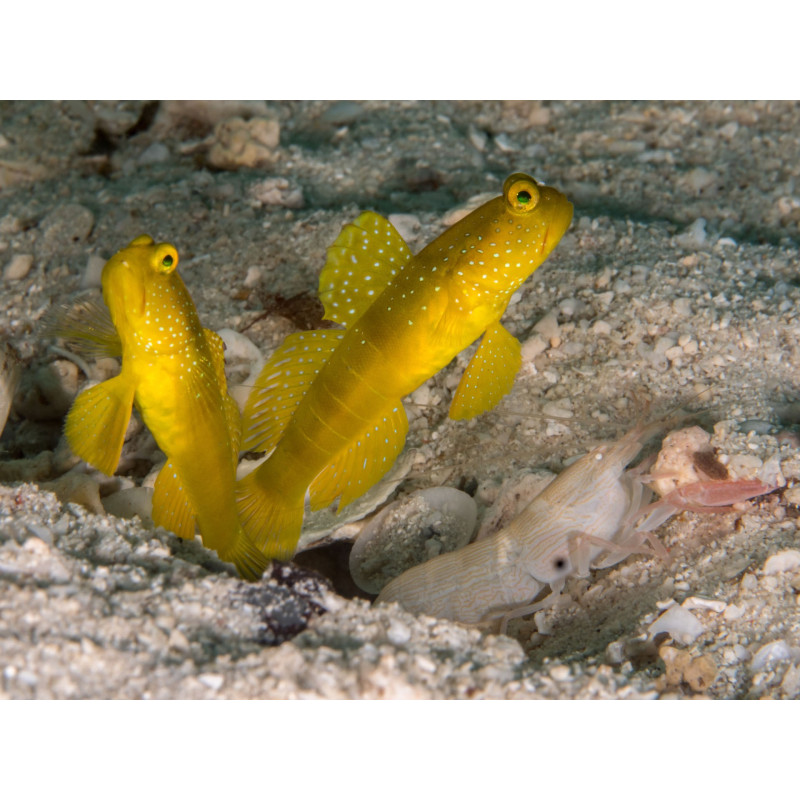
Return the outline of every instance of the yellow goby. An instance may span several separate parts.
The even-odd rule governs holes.
[[[512,294],[550,254],[572,221],[572,204],[557,190],[536,183],[531,177],[517,172],[505,181],[502,195],[477,208],[414,256],[388,219],[367,211],[345,227],[330,250],[320,278],[320,296],[328,318],[344,325],[346,329],[309,331],[290,335],[268,361],[256,382],[245,409],[245,449],[273,451],[266,461],[236,485],[243,528],[267,557],[288,558],[293,554],[301,531],[306,493],[313,511],[328,506],[338,498],[340,508],[368,491],[389,469],[403,448],[409,424],[401,401],[483,333],[483,339],[461,379],[449,411],[453,419],[468,419],[494,406],[510,390],[521,363],[520,344],[499,322]]]
[[[143,234],[113,256],[104,267],[102,275],[103,296],[114,328],[104,324],[100,311],[87,306],[89,319],[58,326],[52,332],[79,340],[84,337],[93,353],[122,354],[121,373],[79,394],[66,418],[65,433],[73,452],[109,476],[116,470],[134,402],[167,460],[156,481],[153,496],[153,521],[186,539],[193,539],[197,523],[205,546],[216,551],[223,560],[233,562],[244,577],[258,579],[269,562],[241,530],[236,509],[234,487],[242,422],[237,405],[227,392],[222,341],[216,333],[202,327],[194,303],[177,271],[178,253],[170,243],[155,243],[152,238]]]

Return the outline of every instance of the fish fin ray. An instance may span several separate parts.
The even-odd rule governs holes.
[[[492,408],[511,390],[517,373],[521,365],[521,349],[519,341],[498,322],[488,327],[479,346],[463,374],[456,391],[449,412],[449,417],[456,420],[469,419]]]
[[[335,329],[299,332],[288,336],[267,362],[256,380],[245,407],[243,424],[244,432],[242,446],[243,450],[270,451],[276,445],[300,402],[322,367],[326,363],[344,335],[343,331]]]
[[[163,466],[156,479],[153,492],[152,517],[155,524],[173,532],[180,538],[190,540],[195,537],[196,516],[173,463],[169,459]]]
[[[288,560],[294,553],[301,533],[304,510],[304,497],[292,498],[274,488],[277,484],[270,479],[268,461],[257,470],[252,472],[237,482],[236,489],[237,507],[244,532],[261,554],[268,559]]]
[[[399,271],[412,257],[409,248],[389,220],[373,212],[364,212],[351,223],[344,227],[332,246],[328,248],[326,263],[320,275],[319,296],[325,310],[325,319],[332,320],[350,327],[362,315]]]
[[[127,376],[121,374],[85,390],[76,397],[65,423],[65,434],[72,451],[81,458],[107,475],[112,475],[116,469],[120,458],[125,434],[131,415],[134,396],[134,386]]]
[[[402,403],[387,407],[383,414],[372,420],[332,462],[318,474],[309,487],[311,510],[318,510],[332,504],[338,496],[340,509],[365,493],[381,479],[391,468],[404,446],[408,429],[408,419]]]
[[[223,410],[232,446],[234,466],[238,463],[238,454],[242,436],[242,415],[236,402],[228,393],[224,359],[225,343],[215,331],[205,328],[203,330],[205,338],[211,352],[211,358],[219,387],[222,394],[223,404]]]
[[[238,463],[238,455],[240,451],[242,436],[242,416],[238,405],[234,399],[226,392],[223,397],[224,411],[230,437],[232,448],[232,455],[234,470]]]
[[[122,346],[120,338],[113,324],[108,308],[101,299],[89,296],[71,304],[60,304],[47,313],[43,327],[43,335],[63,338],[69,347],[80,355],[95,358],[122,356]]]
[[[219,555],[224,560],[234,564],[243,579],[251,581],[259,581],[270,563],[271,558],[262,553],[252,540],[241,530],[235,538],[235,543],[232,548]]]

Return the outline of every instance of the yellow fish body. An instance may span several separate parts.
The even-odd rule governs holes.
[[[506,179],[502,194],[472,212],[413,257],[391,222],[369,211],[345,227],[330,250],[320,278],[320,295],[328,319],[344,324],[346,329],[309,331],[290,335],[264,367],[245,407],[245,449],[273,451],[267,461],[239,482],[237,489],[242,525],[261,550],[269,557],[288,558],[294,552],[301,530],[307,490],[313,511],[339,500],[340,508],[363,494],[388,471],[404,446],[408,423],[401,401],[483,333],[483,339],[460,381],[450,409],[451,418],[466,420],[494,406],[511,388],[521,362],[520,344],[499,322],[512,294],[551,253],[571,222],[573,205],[559,192],[519,172]]]
[[[122,353],[121,374],[79,394],[66,419],[65,433],[73,452],[109,476],[117,468],[134,401],[144,421],[168,459],[155,482],[153,498],[153,520],[183,538],[192,539],[197,522],[206,547],[217,551],[222,560],[233,562],[244,577],[259,578],[268,562],[243,532],[237,517],[234,488],[241,429],[239,409],[227,392],[222,341],[215,333],[202,327],[192,300],[177,271],[178,253],[170,243],[156,244],[150,236],[140,236],[113,256],[104,267],[102,277],[103,296],[116,332],[104,333],[102,322],[83,331],[94,350]],[[61,330],[55,332],[81,338],[81,332]]]

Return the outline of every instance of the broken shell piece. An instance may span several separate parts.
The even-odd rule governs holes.
[[[19,390],[14,401],[14,410],[28,420],[40,421],[60,419],[67,413],[78,391],[78,367],[70,361],[59,359],[23,376]]]
[[[401,454],[386,476],[367,492],[340,510],[333,507],[306,513],[303,529],[298,545],[298,551],[303,550],[317,542],[328,539],[334,540],[338,538],[353,539],[354,535],[350,524],[362,519],[383,505],[410,471],[414,463],[415,451],[410,450]],[[255,465],[259,462],[241,462]],[[237,477],[241,478],[241,472],[237,472]]]
[[[706,629],[703,625],[692,613],[678,605],[673,605],[661,614],[648,628],[648,633],[653,637],[662,632],[668,633],[675,641],[685,645],[691,644]]]
[[[36,483],[49,477],[53,474],[53,451],[45,450],[33,457],[0,462],[0,482],[27,482]]]
[[[117,517],[130,518],[137,516],[143,521],[152,521],[152,500],[153,490],[146,487],[134,487],[117,492],[102,499],[102,504],[106,512]]]
[[[437,487],[416,492],[386,507],[365,526],[351,551],[350,560],[351,575],[356,584],[365,591],[376,595],[393,578],[414,566],[442,553],[458,549],[470,543],[477,519],[477,505],[470,495],[451,487]]]
[[[217,332],[225,345],[225,364],[229,387],[229,393],[236,401],[243,412],[248,397],[257,377],[265,363],[265,359],[258,347],[246,336],[230,328],[223,328]]]
[[[53,492],[62,503],[75,503],[81,505],[89,511],[96,514],[104,514],[105,511],[101,502],[98,483],[90,476],[79,471],[72,471],[55,480],[41,484],[41,488]]]
[[[10,411],[13,397],[20,378],[20,369],[19,360],[14,351],[8,343],[3,343],[0,347],[0,434],[2,433]]]

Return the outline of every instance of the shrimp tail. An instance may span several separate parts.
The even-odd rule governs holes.
[[[238,482],[236,490],[238,511],[246,536],[263,556],[270,559],[288,560],[294,553],[300,536],[304,512],[304,496],[294,497],[283,492],[275,484],[267,483],[258,470],[246,476]]]

